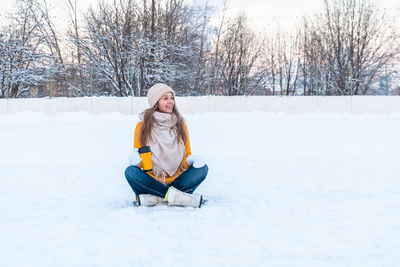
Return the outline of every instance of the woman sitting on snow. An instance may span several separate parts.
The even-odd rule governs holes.
[[[171,205],[183,206],[200,207],[204,201],[202,196],[197,194],[192,194],[195,190],[205,178],[208,172],[208,168],[203,159],[199,156],[191,155],[191,153],[188,130],[183,118],[177,109],[174,99],[174,91],[169,86],[160,83],[152,86],[148,92],[147,96],[150,108],[145,110],[140,116],[142,120],[136,126],[134,140],[134,149],[129,156],[129,160],[130,166],[126,169],[125,174],[127,181],[136,195],[136,203],[143,206],[152,206],[163,203]]]

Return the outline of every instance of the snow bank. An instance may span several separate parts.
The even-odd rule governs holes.
[[[271,113],[301,114],[304,113],[339,113],[362,114],[387,114],[400,113],[400,96],[355,96],[351,97],[345,96],[331,96],[327,97],[321,96],[291,96],[287,97],[255,96],[237,96],[233,97],[213,96],[204,96],[202,97],[177,97],[176,101],[178,106],[183,113],[228,112],[238,112],[259,111]],[[119,112],[125,114],[137,114],[147,107],[147,99],[143,97],[92,97],[83,97],[85,98],[19,99],[0,99],[0,114],[8,114],[23,111],[41,111],[52,114],[61,112],[84,111],[96,113],[111,112]]]

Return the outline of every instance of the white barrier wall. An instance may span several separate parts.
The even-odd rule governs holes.
[[[317,112],[326,113],[381,114],[387,114],[400,113],[400,96],[331,96],[327,97],[321,96],[291,96],[287,97],[271,96],[236,96],[232,97],[224,96],[204,96],[200,97],[176,97],[176,103],[182,113],[225,112],[239,112],[260,111],[274,113],[280,112],[290,114],[313,113]],[[40,111],[52,114],[60,112],[85,111],[96,113],[111,112],[118,112],[126,114],[135,114],[139,113],[148,107],[147,99],[143,97],[84,97],[82,98],[49,98],[0,99],[0,114],[7,114],[25,111]]]

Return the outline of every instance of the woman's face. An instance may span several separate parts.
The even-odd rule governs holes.
[[[174,106],[174,96],[171,92],[167,92],[162,96],[158,102],[158,109],[160,112],[167,113],[172,113]]]

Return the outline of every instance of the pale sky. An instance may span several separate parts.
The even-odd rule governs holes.
[[[289,24],[295,23],[296,18],[300,18],[304,15],[312,15],[323,10],[323,0],[249,0],[245,1],[241,0],[230,0],[231,4],[230,3],[231,10],[228,15],[234,15],[242,12],[246,13],[253,27],[261,31],[276,21],[285,22],[285,21]],[[396,13],[400,18],[400,0],[372,0],[370,1],[379,7],[379,8],[388,10],[392,14]],[[214,0],[218,1],[222,3],[222,0]]]
[[[248,17],[252,27],[260,31],[272,24],[277,20],[285,22],[289,24],[293,23],[296,17],[301,17],[304,15],[311,15],[322,9],[323,0],[245,0],[230,0],[229,8],[227,14],[229,16],[233,16],[241,12],[245,12]],[[68,25],[67,21],[68,15],[66,5],[67,0],[47,0],[51,13],[55,18],[56,25],[60,30]],[[396,13],[400,17],[400,0],[375,0],[374,3],[380,8],[386,9],[392,14]],[[0,24],[4,23],[6,13],[12,10],[14,0],[0,0],[1,7],[0,20]],[[96,5],[98,0],[78,0],[78,7],[82,13],[91,5]],[[207,0],[211,3],[221,10],[223,1],[224,0]],[[190,1],[200,1],[205,2],[206,0],[187,0]],[[215,15],[214,20],[219,19]]]

